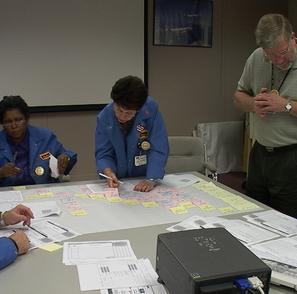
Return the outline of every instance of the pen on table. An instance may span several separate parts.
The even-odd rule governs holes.
[[[102,173],[99,173],[99,175],[107,179],[109,179],[114,180],[112,178]],[[118,183],[123,184],[125,183],[123,182],[119,180],[118,179]]]
[[[36,229],[29,225],[28,226],[28,227],[38,233],[46,238],[47,238],[49,237],[45,234]]]
[[[63,228],[63,227],[56,224],[50,221],[46,221],[49,223],[54,226],[59,228],[67,232],[69,232],[69,230],[65,228]]]

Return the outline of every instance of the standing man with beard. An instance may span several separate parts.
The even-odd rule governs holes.
[[[282,14],[267,14],[260,18],[255,33],[258,48],[251,54],[246,63],[236,91],[234,95],[234,103],[240,110],[250,113],[253,127],[252,136],[254,143],[250,156],[246,189],[249,196],[286,214],[297,217],[297,80],[296,39],[290,23]]]

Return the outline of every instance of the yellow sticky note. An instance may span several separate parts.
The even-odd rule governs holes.
[[[212,211],[217,209],[212,205],[210,204],[203,204],[198,206],[201,210],[206,211]]]
[[[121,201],[124,202],[122,203],[129,205],[139,205],[139,201],[135,199],[125,199]]]
[[[85,193],[75,193],[75,196],[83,199],[89,198],[89,195]]]
[[[33,194],[29,195],[27,195],[24,197],[28,200],[40,198],[38,194]]]
[[[186,209],[182,206],[179,206],[175,207],[169,208],[171,209],[169,210],[175,214],[183,214],[187,213],[187,209]]]
[[[51,192],[43,192],[39,193],[39,195],[45,197],[49,197],[53,195],[53,193]]]
[[[55,243],[49,243],[51,244],[47,244],[39,247],[40,249],[45,250],[49,252],[52,252],[57,250],[63,248],[63,246]]]
[[[183,201],[179,203],[179,205],[184,207],[185,209],[190,208],[197,207],[190,201]]]
[[[158,206],[158,203],[154,201],[145,201],[147,202],[142,202],[142,205],[147,208],[150,208]]]
[[[26,186],[15,186],[14,185],[13,190],[18,190],[16,191],[21,190],[26,190]]]
[[[87,212],[84,210],[83,209],[79,210],[71,211],[71,214],[74,216],[83,216],[87,215]]]
[[[232,212],[235,210],[231,207],[222,207],[217,209],[219,210],[219,211],[223,213],[227,213]]]
[[[91,193],[93,194],[89,194],[89,198],[94,199],[98,199],[96,200],[101,199],[105,199],[105,198],[104,194],[96,193]]]
[[[109,197],[107,198],[108,202],[114,203],[118,202],[122,202],[122,198],[118,197]]]

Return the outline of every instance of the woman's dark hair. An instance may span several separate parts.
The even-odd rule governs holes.
[[[135,76],[127,76],[120,79],[116,82],[112,88],[111,95],[112,100],[119,105],[124,107],[128,109],[139,110],[143,105],[146,101],[147,97],[147,91],[146,87],[141,79]]]
[[[28,119],[30,115],[29,108],[27,104],[21,96],[4,96],[2,100],[0,102],[0,121],[1,125],[3,122],[3,118],[5,114],[6,111],[13,109],[17,109],[24,115],[26,119]]]

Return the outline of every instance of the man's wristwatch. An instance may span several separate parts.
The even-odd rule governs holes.
[[[290,100],[287,100],[287,102],[285,106],[285,112],[290,112],[292,108],[292,105]]]

